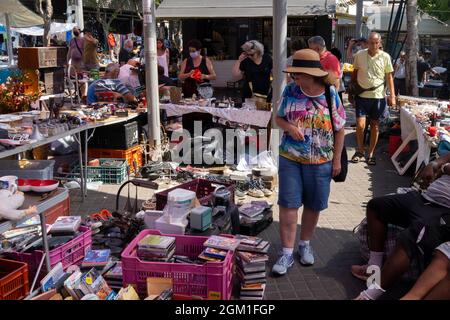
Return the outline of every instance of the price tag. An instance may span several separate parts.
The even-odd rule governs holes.
[[[92,283],[92,277],[86,277],[86,283],[89,285],[93,284]]]

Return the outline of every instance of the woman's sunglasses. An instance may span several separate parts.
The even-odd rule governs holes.
[[[291,78],[295,80],[296,79],[300,77],[301,73],[290,73]]]

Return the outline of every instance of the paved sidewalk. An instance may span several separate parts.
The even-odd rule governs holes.
[[[356,237],[351,230],[364,218],[366,202],[373,197],[397,191],[396,188],[410,185],[411,178],[398,176],[387,154],[387,140],[381,140],[377,153],[377,166],[369,167],[365,163],[349,164],[349,174],[346,183],[332,183],[332,189],[329,204],[329,208],[322,213],[319,222],[312,244],[315,251],[316,261],[315,265],[311,267],[302,267],[297,260],[293,268],[283,277],[276,278],[269,276],[266,291],[266,299],[352,299],[364,288],[364,283],[352,277],[349,271],[350,265],[360,263],[359,246]],[[72,191],[71,214],[89,214],[97,211],[102,208],[115,209],[115,202],[118,186],[110,186],[104,185],[97,191],[89,191],[89,196],[84,203],[80,203],[79,190]],[[275,205],[274,222],[259,235],[272,242],[269,264],[271,268],[281,247],[279,236],[278,210]],[[346,140],[349,158],[353,154],[355,143],[355,131],[350,129],[346,135]],[[151,197],[152,191],[139,189],[139,199],[144,200]],[[125,203],[126,189],[122,193],[121,202],[118,208],[123,208]],[[135,188],[131,188],[133,197]]]

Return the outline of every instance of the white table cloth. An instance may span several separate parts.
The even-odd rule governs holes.
[[[197,105],[187,105],[165,104],[160,104],[160,108],[166,110],[167,116],[178,116],[189,113],[196,112],[210,113],[214,116],[228,120],[234,122],[262,127],[267,127],[271,119],[272,115],[272,111],[253,110],[233,108],[223,108],[205,107],[201,107]]]

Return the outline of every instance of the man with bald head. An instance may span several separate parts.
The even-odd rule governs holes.
[[[385,114],[387,108],[385,87],[387,83],[391,95],[388,97],[390,106],[395,106],[396,101],[395,96],[394,82],[392,76],[393,68],[390,55],[380,49],[381,43],[381,37],[379,33],[373,32],[369,35],[368,44],[368,48],[364,50],[360,50],[354,57],[354,71],[352,75],[352,83],[356,82],[365,90],[355,97],[355,103],[357,123],[356,129],[357,143],[357,149],[351,160],[355,163],[362,161],[365,157],[364,136],[364,132],[366,124],[366,117],[368,117],[370,122],[370,143],[368,151],[367,163],[374,166],[376,162],[374,155],[375,149],[378,141],[379,129],[379,123]]]
[[[94,81],[88,88],[87,103],[90,104],[98,102],[98,98],[102,93],[107,92],[113,92],[116,99],[122,99],[128,103],[136,105],[137,101],[134,95],[130,91],[118,78],[120,71],[120,66],[116,63],[111,63],[106,67],[106,71],[104,76],[102,79]]]

